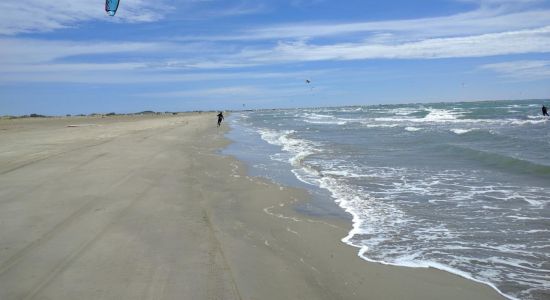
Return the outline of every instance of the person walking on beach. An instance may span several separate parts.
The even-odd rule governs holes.
[[[217,126],[220,127],[221,123],[224,118],[223,113],[221,112],[216,116],[218,117]]]
[[[543,103],[542,110],[543,116],[550,116],[548,113],[547,109],[544,105]]]

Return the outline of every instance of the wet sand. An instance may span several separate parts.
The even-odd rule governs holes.
[[[350,224],[345,220],[316,218],[298,214],[292,208],[295,203],[310,200],[306,191],[283,187],[258,178],[247,177],[245,166],[232,158],[219,155],[218,151],[229,142],[222,136],[227,128],[217,128],[215,114],[187,114],[175,116],[133,116],[0,120],[0,299],[344,299],[503,299],[495,290],[439,270],[392,267],[367,262],[357,257],[357,250],[339,241],[349,232]]]

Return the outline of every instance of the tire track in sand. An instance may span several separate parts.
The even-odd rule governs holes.
[[[0,265],[0,276],[6,272],[19,262],[24,257],[34,249],[40,246],[50,240],[72,224],[76,220],[87,212],[90,211],[93,206],[100,197],[96,196],[86,202],[78,209],[62,221],[54,226],[54,227],[39,238],[33,241],[13,255],[1,264]],[[129,173],[120,180],[113,184],[110,188],[113,188],[122,184],[134,175],[136,171]]]
[[[99,240],[106,233],[107,233],[112,226],[129,212],[131,208],[146,196],[149,191],[153,188],[155,184],[151,184],[137,197],[130,202],[122,211],[115,215],[107,225],[90,239],[84,242],[65,258],[56,265],[46,277],[41,279],[35,287],[22,299],[27,300],[35,298],[39,293],[61,273],[67,268],[87,250],[92,245]]]

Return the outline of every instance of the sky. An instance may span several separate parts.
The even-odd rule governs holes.
[[[145,110],[170,111],[248,109],[459,101],[528,99],[550,99],[550,0],[268,0],[121,0],[117,15],[111,18],[104,11],[104,0],[22,0],[0,2],[0,115],[20,115],[34,113],[53,115],[88,113],[127,113]]]

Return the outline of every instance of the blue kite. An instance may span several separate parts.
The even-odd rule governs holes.
[[[106,0],[105,5],[105,10],[108,14],[109,16],[113,16],[115,15],[119,5],[119,0]]]

